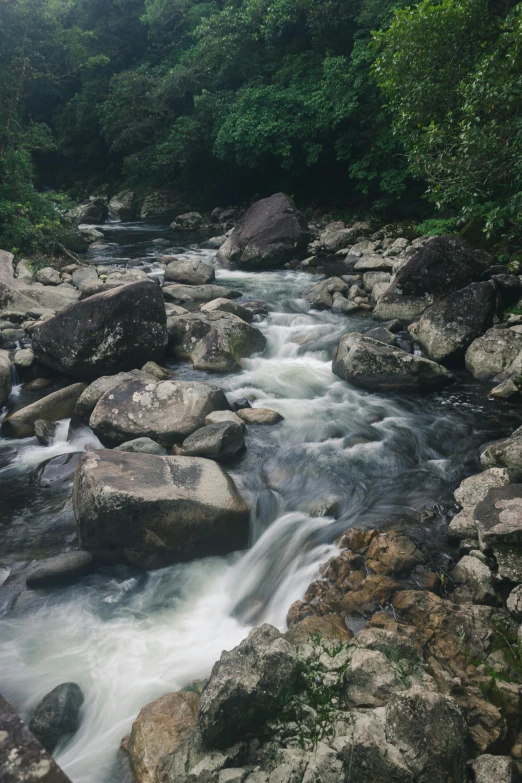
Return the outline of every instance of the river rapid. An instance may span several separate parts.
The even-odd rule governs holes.
[[[69,743],[56,749],[55,757],[74,783],[114,783],[127,775],[117,756],[119,744],[141,707],[161,695],[207,676],[222,650],[236,646],[253,626],[267,621],[283,629],[290,604],[302,596],[323,562],[337,551],[333,541],[350,525],[371,527],[390,522],[406,527],[445,549],[446,512],[454,490],[462,478],[478,470],[478,448],[483,442],[507,435],[522,422],[518,410],[487,399],[487,388],[464,376],[448,390],[427,397],[372,394],[353,388],[331,373],[331,356],[341,335],[347,331],[363,331],[375,325],[369,318],[310,311],[301,294],[319,278],[292,271],[250,273],[217,269],[217,281],[269,304],[269,317],[256,324],[268,338],[265,354],[244,361],[242,372],[223,376],[193,371],[189,364],[167,362],[180,379],[198,379],[222,385],[230,400],[246,396],[255,404],[275,409],[285,417],[276,427],[248,427],[246,453],[226,467],[253,506],[250,549],[224,558],[210,558],[146,573],[125,566],[101,567],[72,586],[34,591],[25,589],[24,575],[33,560],[76,548],[76,535],[71,501],[72,471],[70,455],[98,442],[87,428],[67,442],[68,422],[61,424],[53,444],[44,448],[34,439],[0,441],[0,586],[0,641],[0,690],[26,720],[40,699],[55,686],[66,681],[78,682],[85,694],[81,728]],[[89,254],[91,262],[139,265],[155,275],[154,258],[181,248],[169,228],[141,224],[109,224],[100,227],[113,246]],[[11,409],[35,400],[16,385],[10,403]],[[184,238],[185,252],[212,262],[214,252],[201,250]],[[61,464],[38,469],[42,462],[62,455]],[[435,512],[422,516],[417,512],[434,506]]]

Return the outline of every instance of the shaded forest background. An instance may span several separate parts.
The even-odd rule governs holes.
[[[423,0],[419,4],[381,0],[0,0],[0,247],[26,253],[52,253],[69,244],[71,229],[67,215],[72,203],[101,189],[110,194],[129,186],[142,195],[161,187],[179,195],[180,203],[201,210],[245,201],[281,190],[294,196],[302,208],[327,208],[334,214],[372,215],[387,220],[413,215],[434,233],[456,230],[473,220],[486,237],[518,237],[522,220],[522,5],[505,0]]]

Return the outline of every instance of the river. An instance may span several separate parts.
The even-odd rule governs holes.
[[[67,421],[61,425],[53,445],[41,447],[34,438],[17,441],[0,439],[0,584],[9,575],[0,591],[0,691],[26,719],[40,699],[60,682],[76,681],[85,693],[81,728],[70,743],[56,749],[56,758],[74,783],[114,783],[126,776],[116,760],[119,744],[140,708],[159,696],[207,676],[222,650],[236,646],[254,624],[269,622],[282,629],[290,603],[302,596],[323,562],[337,551],[333,542],[349,526],[395,522],[445,548],[446,510],[459,480],[478,470],[478,445],[507,434],[521,424],[521,414],[509,405],[487,400],[487,388],[464,377],[446,391],[426,397],[372,394],[353,388],[331,373],[332,351],[345,331],[363,331],[375,324],[369,318],[310,311],[301,294],[319,278],[292,271],[250,273],[218,269],[217,281],[241,290],[247,297],[266,300],[270,317],[257,324],[268,340],[264,355],[244,361],[242,372],[222,376],[193,371],[186,363],[167,362],[180,379],[198,378],[222,385],[231,400],[247,396],[258,405],[280,411],[285,421],[274,427],[249,427],[246,453],[227,467],[253,507],[250,549],[225,558],[210,558],[147,573],[125,566],[101,567],[72,586],[34,591],[25,590],[24,574],[33,560],[75,548],[76,535],[71,502],[72,472],[65,466],[36,470],[44,460],[77,452],[97,439],[86,429],[67,442]],[[139,265],[154,274],[154,259],[180,247],[166,227],[137,224],[108,224],[100,227],[111,247],[91,253],[91,262]],[[36,399],[15,386],[11,405],[20,406]],[[215,253],[191,245],[184,252],[211,261]],[[321,507],[335,510],[334,517],[316,515]],[[435,506],[435,513],[422,517],[417,512]]]

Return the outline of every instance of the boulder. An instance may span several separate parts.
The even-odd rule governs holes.
[[[470,768],[472,772],[474,783],[519,783],[520,778],[514,761],[508,756],[500,756],[484,754],[470,762]]]
[[[214,665],[209,682],[201,697],[198,722],[204,742],[210,748],[226,748],[252,734],[259,736],[263,733],[264,723],[277,715],[291,691],[297,675],[298,661],[294,649],[279,631],[272,626],[266,624],[253,629],[242,643],[230,652],[223,652],[219,661]]]
[[[198,382],[176,381],[159,381],[152,379],[135,379],[119,385],[109,390],[100,398],[89,420],[90,426],[104,445],[113,447],[139,437],[148,437],[167,447],[181,441],[196,430],[204,426],[206,416],[214,410],[226,410],[230,407],[222,390],[215,386]]]
[[[208,302],[201,306],[200,311],[203,313],[216,311],[231,313],[247,323],[251,323],[254,316],[252,310],[235,301],[224,298],[218,298]]]
[[[141,379],[147,381],[151,380],[150,374],[138,369],[127,372],[117,373],[116,375],[102,376],[91,383],[80,396],[76,404],[74,411],[74,423],[88,423],[90,417],[94,409],[101,398],[104,394],[120,385],[132,380]]]
[[[509,472],[504,468],[491,468],[480,473],[471,476],[463,480],[454,493],[455,500],[461,507],[473,507],[484,499],[491,488],[503,486],[509,483]]]
[[[506,606],[509,612],[518,622],[522,622],[522,584],[518,584],[510,593],[506,601]]]
[[[61,280],[59,272],[55,269],[51,267],[45,267],[36,271],[36,281],[45,285],[49,285],[56,286],[60,284]]]
[[[26,576],[27,585],[32,588],[36,588],[68,582],[74,580],[78,577],[88,573],[92,565],[93,557],[87,552],[76,551],[62,554],[37,562],[35,565],[31,566]]]
[[[39,419],[34,422],[34,434],[41,445],[47,446],[51,444],[55,437],[57,429],[57,422],[52,421],[48,421],[44,419]]]
[[[131,221],[136,218],[138,207],[136,194],[131,190],[124,190],[114,195],[109,202],[109,214],[113,219],[124,222]]]
[[[82,379],[93,380],[101,376],[142,366],[146,361],[161,359],[167,342],[166,317],[160,288],[154,282],[144,281],[125,285],[120,288],[98,294],[80,302],[47,321],[33,334],[33,352],[39,361],[57,370]]]
[[[234,291],[223,286],[211,284],[195,286],[180,284],[172,284],[163,286],[163,292],[164,296],[175,301],[186,301],[190,300],[203,301],[210,301],[219,297],[226,298],[235,298],[238,294]]]
[[[494,263],[494,258],[484,251],[475,249],[457,236],[446,235],[432,238],[419,248],[400,269],[387,292],[380,297],[374,312],[374,318],[381,320],[392,318],[401,318],[411,320],[419,316],[430,304],[451,294],[480,279],[485,270]]]
[[[173,372],[159,365],[155,362],[149,361],[141,368],[142,372],[152,376],[159,380],[168,380],[172,378],[174,374]]]
[[[18,263],[16,269],[15,276],[17,280],[20,284],[29,285],[34,282],[35,276],[33,272],[29,261],[22,258]]]
[[[369,232],[371,228],[370,224],[366,222],[357,222],[348,228],[343,221],[333,221],[328,223],[319,238],[319,247],[323,252],[334,253],[344,248],[347,248],[355,243],[358,238]]]
[[[305,255],[308,238],[308,228],[306,219],[297,209],[293,201],[281,192],[253,203],[231,234],[217,252],[216,260],[225,265],[232,264],[248,269],[269,268],[279,268],[289,261]]]
[[[208,222],[200,213],[194,211],[181,214],[176,216],[170,226],[174,231],[194,231],[208,228],[210,224]]]
[[[121,287],[124,283],[118,280],[104,280],[100,279],[96,280],[92,279],[86,279],[80,283],[78,289],[80,301],[95,295],[117,288]]]
[[[475,523],[478,533],[481,549],[488,549],[495,545],[521,547],[522,543],[522,484],[513,484],[505,486],[491,488],[484,499],[475,507],[474,514]]]
[[[488,444],[482,452],[480,458],[481,464],[486,468],[501,468],[507,470],[511,481],[517,480],[522,480],[522,429],[518,429],[508,438],[504,439]]]
[[[463,585],[468,589],[468,593],[473,603],[494,605],[498,602],[492,577],[492,573],[487,565],[475,556],[471,555],[465,555],[457,564],[453,572],[452,579],[459,585]]]
[[[87,266],[85,267],[81,267],[73,271],[72,276],[72,285],[79,288],[82,283],[87,280],[92,281],[98,281],[98,274],[95,268],[91,266]]]
[[[263,351],[266,345],[266,338],[259,330],[230,312],[217,311],[193,313],[168,318],[169,351],[178,358],[190,359],[195,369],[217,372],[229,372],[239,369],[241,359]]]
[[[0,407],[8,400],[12,387],[12,374],[11,363],[9,357],[9,352],[5,350],[0,350]]]
[[[35,362],[35,358],[33,353],[31,349],[27,348],[25,349],[17,350],[13,357],[13,364],[17,370],[22,372],[32,367]]]
[[[173,753],[180,744],[196,725],[197,715],[200,698],[195,692],[182,692],[168,693],[142,708],[132,727],[127,746],[136,783],[156,783],[156,768],[161,758],[169,753]]]
[[[267,425],[274,425],[282,421],[284,418],[281,414],[276,411],[266,408],[242,408],[237,411],[238,417],[248,424]]]
[[[97,201],[90,201],[90,200],[80,204],[72,210],[70,214],[76,225],[85,224],[99,224],[103,222],[107,213],[107,208],[101,203]]]
[[[149,193],[142,202],[140,213],[140,219],[151,219],[153,218],[165,220],[171,220],[174,216],[179,208],[179,198],[176,194],[166,190],[159,190]]]
[[[377,391],[411,393],[423,393],[440,389],[453,381],[453,375],[444,368],[432,361],[414,356],[394,347],[366,337],[358,333],[348,333],[341,338],[332,366],[332,372],[348,382],[371,391]]]
[[[78,528],[79,547],[92,553],[96,559],[109,562],[127,562],[141,568],[156,568],[201,557],[222,555],[247,547],[249,531],[249,509],[233,481],[215,461],[197,458],[173,456],[169,457],[99,450],[86,453],[80,458],[74,479],[73,506]]]
[[[514,378],[522,373],[522,334],[516,331],[517,327],[503,329],[491,328],[483,335],[474,340],[468,348],[465,355],[466,368],[476,378],[482,380],[496,379],[500,380]]]
[[[0,778],[3,783],[71,783],[70,779],[62,771],[11,706],[0,695]]]
[[[205,425],[214,424],[224,422],[232,422],[237,424],[241,426],[244,431],[245,427],[245,423],[235,412],[228,410],[223,410],[221,411],[215,411],[207,415],[205,419]]]
[[[87,242],[92,243],[103,240],[104,236],[103,232],[102,232],[90,225],[86,224],[84,225],[79,225],[78,230],[81,235]]]
[[[518,398],[520,397],[520,390],[519,385],[509,378],[491,389],[488,395],[490,397],[501,400],[508,400]]]
[[[76,291],[64,289],[60,287],[28,285],[20,285],[15,281],[16,287],[0,280],[0,309],[8,308],[29,314],[32,310],[38,306],[56,311],[61,311],[77,301],[78,295]]]
[[[17,438],[24,438],[34,436],[35,432],[34,424],[37,420],[42,419],[49,421],[54,421],[71,417],[78,399],[86,387],[84,383],[77,383],[52,393],[33,403],[11,414],[3,421],[0,432],[6,437]]]
[[[334,293],[346,294],[349,290],[350,286],[340,278],[336,277],[331,277],[319,282],[304,294],[304,298],[308,301],[313,308],[319,310],[331,309],[334,302]]]
[[[215,271],[212,266],[198,259],[190,259],[165,256],[159,259],[161,263],[167,263],[165,274],[165,280],[184,284],[200,286],[210,283],[215,280]]]
[[[80,711],[84,698],[81,688],[75,683],[67,682],[57,686],[44,697],[37,706],[29,724],[30,729],[48,752],[52,753],[59,743],[75,734],[80,725]]]
[[[245,426],[237,424],[232,421],[224,421],[216,423],[209,424],[197,430],[186,438],[182,443],[179,453],[184,456],[194,457],[199,456],[217,460],[230,458],[245,448],[243,431]]]
[[[114,451],[118,451],[132,453],[141,453],[152,454],[162,456],[168,456],[168,450],[155,441],[147,437],[141,437],[127,441],[116,447]]]
[[[492,324],[495,313],[497,297],[494,285],[490,282],[476,282],[436,302],[425,310],[419,321],[410,332],[426,353],[427,357],[437,362],[450,362],[461,358],[472,341],[487,330]]]
[[[409,573],[417,566],[425,563],[425,557],[413,540],[399,531],[393,530],[380,533],[374,537],[366,553],[368,567],[378,574],[395,575]]]

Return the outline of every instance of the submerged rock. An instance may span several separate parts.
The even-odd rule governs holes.
[[[72,581],[76,578],[85,574],[90,570],[93,560],[92,556],[87,552],[82,552],[77,551],[61,554],[38,562],[30,568],[26,576],[27,585],[35,588]]]
[[[350,333],[343,336],[339,344],[332,366],[332,371],[344,380],[372,391],[380,391],[410,393],[414,392],[419,393],[434,391],[447,385],[453,381],[453,375],[444,368],[434,362],[408,354],[400,349],[380,342],[356,333]]]
[[[6,437],[19,438],[32,437],[35,433],[35,422],[42,419],[53,421],[68,418],[72,415],[77,401],[86,387],[84,383],[77,383],[52,393],[33,403],[9,415],[2,423],[1,432]]]
[[[80,725],[80,711],[84,698],[81,688],[76,683],[68,682],[57,686],[44,697],[38,705],[30,721],[29,728],[48,752],[52,753],[58,744],[76,733]]]
[[[250,511],[233,481],[215,461],[189,457],[166,457],[101,450],[84,454],[79,462],[74,481],[73,500],[80,547],[92,553],[96,559],[109,562],[125,562],[148,569],[208,556],[222,555],[247,547]]]

